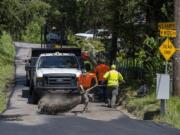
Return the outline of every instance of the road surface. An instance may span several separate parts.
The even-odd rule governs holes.
[[[25,79],[24,61],[27,57],[30,52],[30,48],[34,47],[38,47],[38,45],[34,45],[25,43],[21,43],[15,42],[16,50],[16,58],[15,62],[16,68],[16,83],[13,92],[12,96],[11,96],[8,108],[3,114],[0,118],[0,135],[52,135],[113,135],[161,135],[159,134],[166,135],[180,135],[180,131],[176,129],[163,125],[157,124],[151,121],[144,121],[140,120],[132,119],[127,116],[119,110],[112,110],[104,106],[104,104],[100,103],[95,104],[91,103],[89,106],[89,112],[83,114],[79,113],[82,109],[84,107],[80,105],[74,109],[70,112],[54,116],[46,115],[42,115],[38,114],[36,105],[27,104],[27,98],[22,98],[22,89],[24,89]]]

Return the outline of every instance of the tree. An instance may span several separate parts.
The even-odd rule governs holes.
[[[114,60],[116,60],[117,45],[117,41],[119,33],[119,18],[120,20],[119,13],[119,9],[120,1],[118,0],[113,0],[112,4],[113,10],[114,8],[113,12],[114,10],[113,14],[112,27],[112,49],[110,55],[111,53],[111,57],[110,64],[112,64]]]
[[[174,58],[174,81],[173,79],[174,85],[174,95],[179,96],[180,96],[180,51],[177,51]],[[175,0],[174,6],[175,10],[175,16],[176,28],[177,34],[176,41],[175,45],[176,43],[176,48],[180,48],[180,4],[179,0]]]

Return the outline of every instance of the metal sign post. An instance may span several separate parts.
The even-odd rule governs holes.
[[[160,112],[163,117],[166,113],[166,100],[165,99],[161,99],[161,101],[160,105],[161,103],[160,108]]]
[[[162,116],[164,116],[166,113],[166,99],[161,99],[161,103],[159,104],[161,104],[160,111]],[[165,64],[165,74],[168,74],[168,61],[166,61]]]
[[[176,49],[173,44],[169,38],[170,37],[175,38],[176,36],[176,23],[174,22],[163,22],[158,24],[158,27],[160,31],[160,36],[163,37],[167,37],[167,38],[162,44],[159,48],[159,49],[161,53],[164,57],[166,59],[165,66],[165,75],[169,77],[166,78],[165,76],[165,81],[163,82],[166,87],[163,86],[163,83],[161,87],[160,89],[159,86],[158,86],[157,91],[158,91],[157,98],[160,99],[161,103],[160,108],[161,114],[162,116],[165,115],[166,111],[166,99],[170,98],[167,95],[169,91],[170,78],[168,74],[168,61],[173,55],[176,51]],[[157,81],[157,85],[160,85],[162,84],[160,84],[161,80],[161,77],[159,77],[160,81],[159,84]],[[167,93],[164,95],[163,96],[164,92],[163,94],[163,88]],[[157,74],[157,78],[158,80],[158,76]],[[159,91],[161,91],[160,93],[159,95]]]

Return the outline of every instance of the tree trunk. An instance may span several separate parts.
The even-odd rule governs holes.
[[[119,5],[119,0],[113,0],[113,5],[114,9],[113,13],[112,28],[112,47],[111,51],[110,64],[111,64],[116,60],[117,46],[117,41],[119,33],[119,7],[118,9]]]
[[[180,96],[180,51],[177,51],[174,58],[174,75],[173,82],[174,84],[173,83],[174,89],[174,95],[179,96]],[[176,48],[180,48],[180,2],[179,0],[175,0],[174,4],[175,12],[175,19],[176,25],[177,35],[175,43]]]

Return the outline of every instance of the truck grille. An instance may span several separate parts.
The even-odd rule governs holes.
[[[45,75],[43,76],[44,80],[44,85],[48,87],[62,87],[60,88],[65,87],[63,88],[68,87],[75,87],[77,86],[76,75],[72,74],[47,74],[49,75]]]

